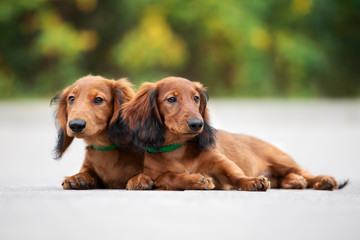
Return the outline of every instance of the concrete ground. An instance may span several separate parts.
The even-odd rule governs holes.
[[[47,102],[0,102],[0,239],[123,239],[324,239],[360,239],[360,177],[358,173],[360,169],[360,101],[340,101],[318,100],[305,101],[289,100],[211,100],[209,105],[213,126],[231,131],[253,135],[274,144],[294,157],[300,164],[316,174],[327,174],[335,176],[340,181],[350,179],[349,185],[342,190],[331,191],[295,190],[270,190],[265,192],[215,191],[191,191],[177,192],[108,190],[64,191],[60,185],[63,176],[75,174],[79,170],[84,153],[84,144],[79,140],[74,142],[61,161],[52,160],[52,149],[55,143],[56,132],[51,109]]]

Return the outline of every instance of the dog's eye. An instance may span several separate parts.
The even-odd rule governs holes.
[[[94,100],[94,102],[95,104],[100,105],[104,100],[100,97],[96,97]]]
[[[166,100],[170,103],[176,103],[177,101],[178,100],[174,97],[171,97]]]
[[[197,104],[199,101],[199,96],[194,96],[194,100]]]
[[[70,105],[73,104],[73,103],[75,99],[75,97],[74,96],[71,96],[68,98],[68,102]]]

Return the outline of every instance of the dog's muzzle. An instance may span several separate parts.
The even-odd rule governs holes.
[[[199,131],[202,127],[203,125],[203,121],[199,119],[195,118],[188,120],[188,124],[189,128],[193,131]]]
[[[69,127],[73,132],[78,133],[82,132],[85,127],[86,127],[86,121],[81,119],[74,119],[76,120],[71,120],[69,123]]]

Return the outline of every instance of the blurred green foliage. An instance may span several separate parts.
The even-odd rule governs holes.
[[[181,76],[204,83],[209,89],[210,94],[220,96],[289,96],[352,97],[360,95],[359,63],[360,49],[360,0],[354,0],[222,0],[120,0],[116,1],[104,0],[0,0],[0,98],[50,96],[83,75],[92,74],[113,78],[127,77],[136,84],[146,81],[155,81],[170,75]]]

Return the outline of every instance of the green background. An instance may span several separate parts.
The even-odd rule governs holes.
[[[179,0],[125,0],[60,0],[56,1],[36,0],[0,0],[0,99],[15,98],[48,97],[75,81],[79,77],[89,74],[102,75],[108,78],[128,77],[137,87],[142,81],[155,81],[170,75],[180,76],[204,83],[209,89],[210,96],[273,97],[359,97],[360,91],[359,66],[360,46],[360,1],[356,0]]]

